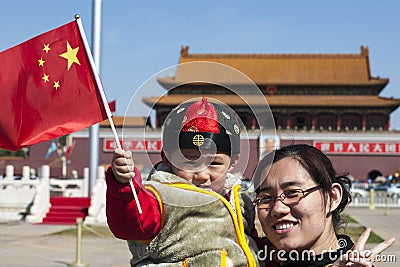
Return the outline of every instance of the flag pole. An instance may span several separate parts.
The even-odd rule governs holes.
[[[79,15],[75,15],[75,18],[82,38],[85,49],[88,55],[88,57],[99,91],[103,104],[114,136],[114,138],[118,148],[122,149],[122,147],[112,119],[112,114],[109,107],[99,75],[91,53],[81,20]],[[130,185],[139,213],[142,214],[142,210],[133,183],[132,179],[130,179]],[[132,170],[131,175],[133,179],[134,173]],[[132,169],[133,171],[134,164],[133,162]]]
[[[101,46],[101,32],[102,0],[93,0],[92,11],[92,42],[91,49],[93,56],[92,56],[97,70],[100,74],[101,66],[101,52],[100,54]],[[92,195],[92,190],[94,187],[97,179],[99,160],[99,135],[100,127],[99,122],[95,124],[90,126],[89,129],[89,191],[89,195]]]

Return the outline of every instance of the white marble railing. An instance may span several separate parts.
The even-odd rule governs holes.
[[[390,196],[385,192],[374,192],[371,199],[371,192],[369,192],[369,195],[365,197],[357,196],[353,197],[351,202],[349,206],[354,207],[368,207],[373,209],[374,208],[400,208],[400,198],[395,196]]]
[[[55,178],[50,179],[50,191],[64,197],[87,197],[88,195],[88,176],[84,176],[83,179],[53,179]]]
[[[106,189],[105,174],[105,170],[103,166],[99,166],[98,171],[98,178],[94,187],[92,191],[91,201],[91,205],[88,211],[88,215],[85,219],[85,224],[99,224],[103,225],[107,224],[105,208],[106,202]]]
[[[37,193],[36,189],[39,184],[39,180],[30,180],[30,169],[27,165],[23,167],[22,177],[18,180],[14,180],[14,167],[10,165],[6,167],[6,174],[4,178],[0,180],[0,220],[4,221],[13,220],[19,220],[23,218],[27,213],[27,209],[32,202]]]
[[[41,176],[40,181],[36,189],[36,194],[32,202],[32,206],[30,208],[28,216],[26,217],[26,221],[32,223],[40,223],[50,208],[51,204],[50,203],[50,176],[49,178],[50,171],[49,166],[46,165],[41,167]]]
[[[41,222],[43,218],[50,208],[50,194],[68,197],[88,197],[88,170],[85,170],[86,175],[80,179],[58,179],[49,177],[50,169],[47,165],[41,167],[39,177],[31,177],[32,172],[30,166],[24,166],[22,170],[22,177],[16,177],[14,174],[14,166],[7,165],[5,175],[0,181],[0,221],[12,221],[21,220],[25,218],[27,222],[37,223]]]

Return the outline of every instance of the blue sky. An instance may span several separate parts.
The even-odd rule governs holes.
[[[141,103],[141,97],[162,95],[166,91],[156,84],[145,89],[143,84],[160,72],[177,64],[181,46],[190,45],[189,53],[360,53],[360,45],[369,46],[371,70],[372,75],[391,79],[388,85],[382,92],[380,96],[400,98],[400,1],[396,0],[375,1],[371,0],[346,0],[326,1],[322,0],[282,1],[257,0],[249,1],[224,0],[220,1],[166,1],[102,0],[102,33],[100,75],[108,101],[117,100],[117,115],[124,115],[129,104],[133,103],[138,116],[147,115],[149,111],[147,106]],[[37,35],[62,25],[74,19],[74,14],[80,14],[88,39],[91,44],[92,28],[92,0],[15,0],[2,3],[0,21],[0,51],[4,50]],[[391,115],[391,127],[400,130],[400,107]]]

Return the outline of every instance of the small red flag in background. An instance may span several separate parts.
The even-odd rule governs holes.
[[[78,25],[76,20],[47,32],[0,53],[0,98],[2,102],[0,109],[0,147],[9,150],[17,150],[27,146],[68,134],[83,129],[108,118],[99,90],[89,58],[91,54],[86,51]]]
[[[108,105],[110,109],[111,112],[115,112],[116,110],[116,100],[114,100],[110,102],[109,101]]]
[[[75,145],[76,141],[74,139],[71,144],[70,144],[66,150],[65,156],[66,154],[66,159],[68,160],[73,149]]]

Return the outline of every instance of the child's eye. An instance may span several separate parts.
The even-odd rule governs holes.
[[[213,161],[213,163],[212,161],[210,165],[222,165],[222,163],[221,162]]]

